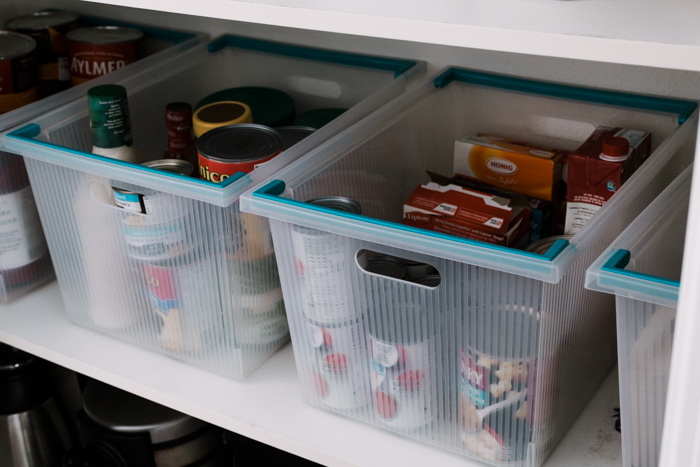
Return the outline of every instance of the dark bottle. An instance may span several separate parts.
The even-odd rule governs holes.
[[[196,146],[196,140],[192,136],[192,108],[189,104],[180,102],[175,102],[167,105],[165,115],[167,134],[168,132],[168,141],[166,150],[163,156],[164,159],[180,159],[185,160],[191,163],[196,167],[198,166],[198,160]]]

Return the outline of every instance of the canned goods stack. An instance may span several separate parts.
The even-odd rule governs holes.
[[[311,312],[318,322],[325,291],[333,291],[335,323],[349,322],[353,327],[340,337],[354,362],[366,362],[352,386],[344,386],[345,399],[328,403],[331,391],[312,377],[301,377],[303,397],[307,402],[492,465],[540,466],[616,363],[614,304],[611,296],[583,289],[586,268],[692,159],[692,139],[697,119],[696,104],[660,98],[651,106],[646,97],[560,85],[453,68],[422,83],[291,166],[283,169],[241,196],[241,210],[269,217],[300,376],[316,368],[340,369],[347,360],[315,351],[326,338],[335,343],[337,329],[324,333],[308,326]],[[517,241],[499,243],[491,233],[476,239],[448,232],[473,228],[458,217],[498,224],[503,218],[461,209],[445,200],[436,206],[428,194],[414,191],[454,162],[456,142],[464,135],[488,132],[570,152],[583,142],[563,127],[535,134],[529,124],[535,116],[549,121],[576,120],[616,128],[631,122],[654,134],[651,155],[574,237],[545,240],[526,252]],[[338,266],[315,276],[307,274],[300,245],[315,244],[308,232],[316,232],[324,259]],[[307,201],[328,196],[350,197],[363,207],[362,213],[332,209]],[[517,222],[515,206],[510,213],[513,224],[503,236],[528,235],[530,221]],[[503,209],[504,198],[474,189],[493,209]],[[433,212],[446,213],[431,231],[421,227]],[[408,208],[415,215],[410,226],[401,222]],[[498,170],[514,169],[496,163]],[[532,206],[525,200],[516,206]]]
[[[87,106],[83,98],[31,121],[45,130],[37,134],[35,124],[20,129],[2,139],[8,147],[25,157],[69,316],[71,321],[236,379],[244,378],[289,340],[289,326],[268,219],[239,211],[238,198],[251,184],[289,164],[401,93],[419,67],[408,61],[324,52],[322,61],[318,50],[226,35],[111,85],[89,88],[90,116],[83,116]],[[313,361],[318,375],[324,377],[329,400],[344,401],[360,374],[366,389],[358,396],[370,401],[366,332],[359,333],[363,316],[353,314],[347,295],[339,298],[320,281],[325,274],[342,284],[351,265],[333,265],[334,238],[300,230],[300,248],[308,250],[310,280],[307,295],[309,325],[318,328],[323,339],[314,341],[320,359]],[[297,112],[336,106],[349,109],[332,122],[316,131],[296,132],[297,142],[285,150],[282,134],[273,128],[291,125]],[[338,99],[316,95],[313,89],[300,89],[284,70],[294,70],[294,76],[348,90]],[[341,346],[346,337],[362,355],[355,365],[353,350]],[[198,168],[191,174],[192,149],[196,145]],[[93,154],[80,152],[92,134]],[[53,164],[65,156],[71,161],[63,167]],[[163,125],[163,107],[166,103],[167,123]],[[43,159],[46,150],[57,158]]]
[[[17,125],[85,96],[83,89],[70,89],[70,65],[67,35],[81,27],[105,20],[93,17],[85,18],[70,12],[49,10],[16,17],[3,22],[7,31],[0,31],[0,131],[6,131]],[[13,153],[0,151],[0,203],[2,210],[0,225],[0,302],[11,301],[54,277],[52,263],[30,181],[23,158]],[[158,43],[160,52],[148,58],[153,63],[166,59],[200,43],[202,38],[190,34],[149,28],[149,33],[143,40],[149,43]],[[116,76],[126,77],[128,69]],[[49,100],[40,100],[50,95],[55,95]],[[173,41],[180,41],[174,48]]]
[[[619,382],[620,386],[620,415],[622,431],[622,457],[624,467],[640,466],[655,467],[659,462],[676,322],[676,317],[691,187],[692,166],[685,170],[605,251],[589,268],[586,275],[586,288],[616,295]]]

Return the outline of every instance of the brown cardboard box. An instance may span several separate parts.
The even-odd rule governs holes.
[[[416,188],[404,205],[404,224],[489,243],[517,248],[524,248],[529,240],[530,222],[530,212],[529,208],[512,206],[509,199],[465,188],[452,184],[444,186],[432,182]]]

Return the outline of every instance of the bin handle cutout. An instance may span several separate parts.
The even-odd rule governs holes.
[[[697,103],[689,101],[631,94],[597,89],[587,88],[526,79],[455,68],[450,68],[434,80],[435,88],[444,88],[453,81],[502,89],[529,93],[567,99],[646,110],[679,114],[678,125],[683,124],[697,108]]]
[[[569,240],[557,239],[545,254],[541,254],[497,245],[427,230],[402,224],[340,211],[279,196],[287,189],[285,183],[280,180],[273,180],[253,192],[252,196],[263,199],[284,204],[294,209],[302,209],[351,220],[365,224],[370,224],[443,240],[455,243],[507,253],[547,261],[552,261],[570,245]]]
[[[382,277],[391,280],[434,290],[438,288],[442,281],[441,275],[436,267],[428,263],[424,263],[378,252],[365,249],[359,249],[355,256],[357,267],[364,273],[369,275]]]
[[[148,214],[144,200],[144,196],[140,194],[116,187],[113,187],[98,181],[91,181],[88,185],[88,191],[93,201],[98,204],[120,211],[127,212],[130,214],[145,216]],[[114,194],[115,189],[134,194],[134,203],[131,203],[131,206],[123,207],[118,204]]]

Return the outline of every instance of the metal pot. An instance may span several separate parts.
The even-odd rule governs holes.
[[[47,467],[60,466],[63,455],[71,446],[68,428],[52,397],[45,374],[44,362],[31,355],[6,345],[0,343],[0,464],[4,467]]]

